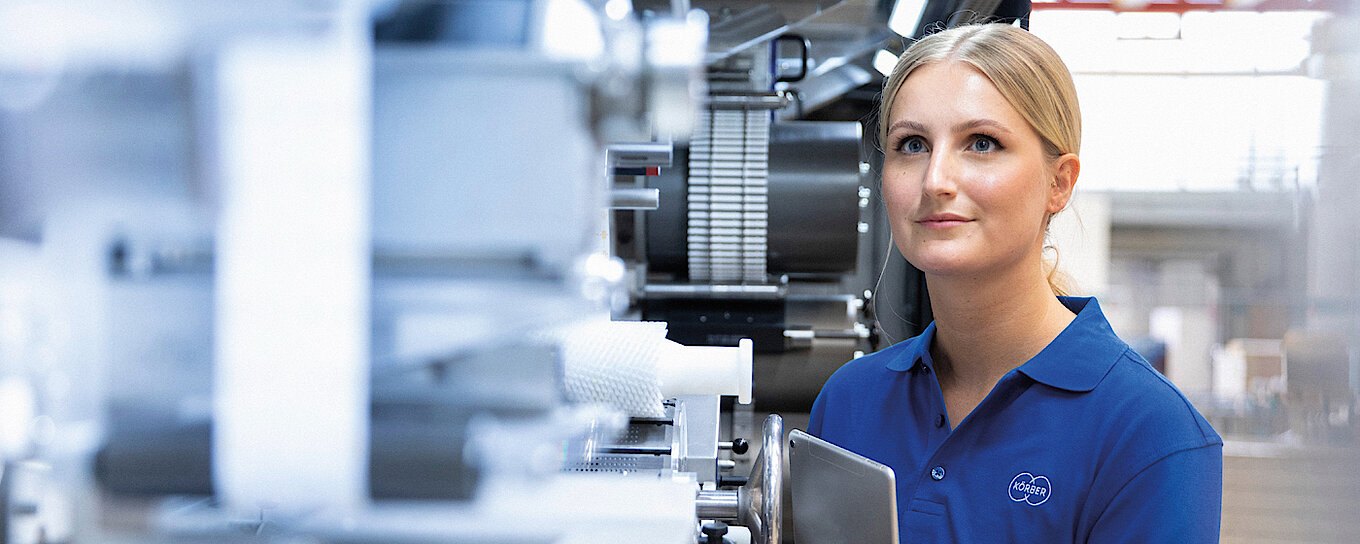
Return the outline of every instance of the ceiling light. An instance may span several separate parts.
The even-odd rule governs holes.
[[[925,7],[926,0],[897,0],[890,14],[888,24],[889,28],[899,35],[908,38],[913,37]]]
[[[898,61],[898,56],[889,51],[884,49],[876,53],[873,60],[873,66],[881,73],[885,76],[890,75]]]

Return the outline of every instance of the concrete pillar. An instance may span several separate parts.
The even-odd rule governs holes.
[[[1312,210],[1308,257],[1308,313],[1306,328],[1309,333],[1331,335],[1343,339],[1350,348],[1350,383],[1352,390],[1360,389],[1357,356],[1360,351],[1360,212],[1360,126],[1360,17],[1355,9],[1360,2],[1350,1],[1349,12],[1321,21],[1313,31],[1313,54],[1309,63],[1310,75],[1326,79],[1327,85],[1315,204]]]

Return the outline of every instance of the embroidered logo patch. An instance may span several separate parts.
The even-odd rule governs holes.
[[[1032,506],[1037,506],[1047,501],[1051,494],[1051,484],[1048,478],[1044,476],[1036,476],[1026,472],[1022,472],[1014,477],[1009,486],[1009,497],[1016,502],[1024,502]]]

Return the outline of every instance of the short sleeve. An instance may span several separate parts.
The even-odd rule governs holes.
[[[1222,498],[1222,444],[1211,445],[1179,451],[1160,459],[1138,473],[1118,491],[1093,525],[1087,542],[1091,544],[1126,543],[1215,543],[1219,541]]]
[[[824,417],[824,397],[826,393],[824,388],[819,394],[815,400],[811,410],[807,431],[806,432],[814,436],[821,437]]]

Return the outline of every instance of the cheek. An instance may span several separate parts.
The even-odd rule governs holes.
[[[898,215],[893,212],[908,212],[915,206],[920,194],[920,188],[909,181],[909,177],[900,172],[885,171],[882,179],[881,194],[887,209],[893,216]]]
[[[975,178],[979,183],[974,184],[970,195],[974,201],[985,208],[1007,211],[1006,215],[1014,220],[1028,223],[1030,218],[1041,221],[1047,207],[1048,195],[1044,185],[1042,172],[1037,169],[1021,167],[1000,171],[982,172]]]

